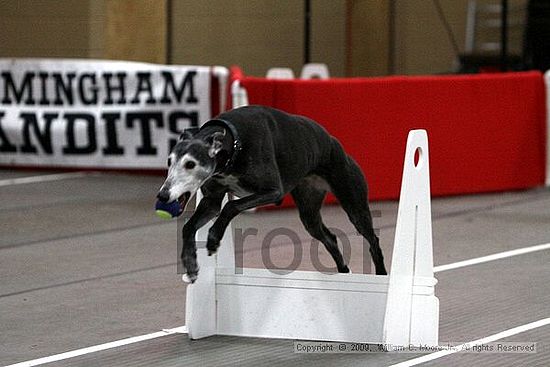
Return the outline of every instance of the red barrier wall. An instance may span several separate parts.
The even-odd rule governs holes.
[[[241,82],[248,92],[250,104],[268,105],[293,113],[303,114],[316,120],[341,141],[348,153],[354,157],[362,168],[369,182],[371,199],[397,199],[399,194],[405,145],[408,130],[419,128],[428,130],[430,149],[431,187],[433,196],[489,192],[528,188],[543,185],[545,180],[545,152],[546,142],[545,91],[542,74],[535,72],[518,73],[454,76],[402,77],[315,80],[270,80],[262,78],[242,77]]]

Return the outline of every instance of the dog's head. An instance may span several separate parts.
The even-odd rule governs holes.
[[[177,143],[172,150],[168,157],[168,171],[166,179],[159,191],[157,197],[160,201],[168,203],[178,200],[183,209],[189,199],[202,185],[206,181],[214,174],[217,160],[216,156],[222,148],[225,134],[221,132],[215,132],[207,136],[199,138],[194,135],[198,132],[190,129],[184,131]]]

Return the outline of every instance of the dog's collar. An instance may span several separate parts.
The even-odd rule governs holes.
[[[222,167],[216,167],[216,171],[221,172],[225,171],[231,167],[234,163],[238,154],[242,149],[242,145],[236,128],[230,121],[222,119],[211,119],[202,125],[201,129],[211,126],[220,126],[226,128],[231,132],[233,139],[233,152],[229,158]]]

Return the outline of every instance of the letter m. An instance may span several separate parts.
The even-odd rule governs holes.
[[[35,73],[33,72],[26,72],[22,81],[18,89],[11,73],[12,72],[2,72],[1,76],[4,81],[4,96],[1,102],[3,104],[10,104],[14,103],[12,100],[11,96],[13,96],[15,100],[15,103],[20,104],[25,94],[28,95],[24,103],[31,105],[35,104],[33,97],[32,83]]]
[[[197,103],[198,100],[195,94],[194,81],[195,76],[197,75],[197,71],[190,71],[186,73],[182,81],[179,86],[176,86],[172,72],[166,71],[162,71],[161,74],[164,80],[164,88],[163,95],[161,99],[161,104],[167,104],[171,103],[171,99],[168,96],[169,86],[178,103],[182,103],[182,98],[186,89],[188,89],[188,95],[186,99],[186,103]]]

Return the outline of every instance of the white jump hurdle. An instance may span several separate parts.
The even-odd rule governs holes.
[[[200,272],[198,280],[187,288],[186,323],[190,339],[197,339],[213,335],[228,335],[252,337],[279,338],[384,344],[388,346],[438,345],[439,304],[434,292],[436,282],[433,273],[429,163],[427,133],[423,130],[412,130],[408,137],[391,270],[389,276],[365,274],[325,274],[307,271],[295,271],[286,275],[278,275],[267,269],[236,269],[232,237],[233,227],[228,228],[217,255],[208,258],[205,248],[197,249]],[[204,226],[197,235],[197,240],[205,240],[208,226]],[[419,153],[418,165],[414,162],[417,149]]]

